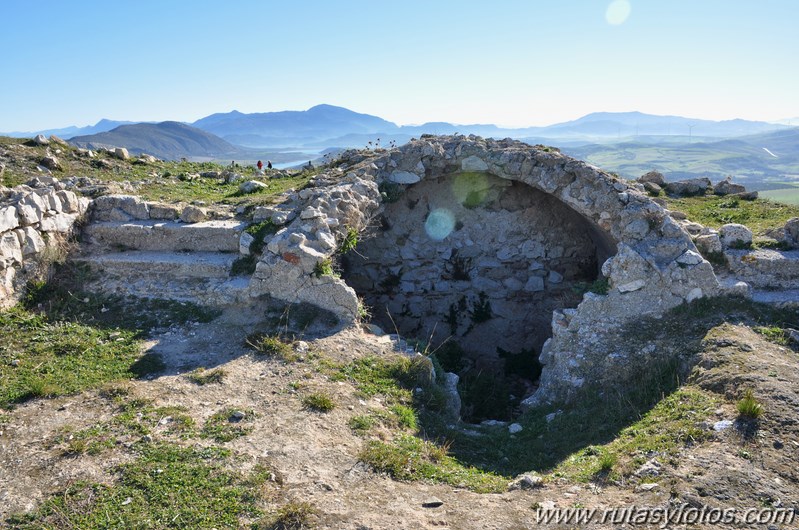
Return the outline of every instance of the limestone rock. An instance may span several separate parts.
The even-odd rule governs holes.
[[[17,211],[20,224],[24,226],[38,224],[48,208],[40,196],[34,193],[28,193],[17,205]]]
[[[127,149],[123,147],[118,147],[114,149],[113,153],[116,158],[123,160],[128,160],[130,157],[129,153]]]
[[[125,221],[133,219],[144,220],[149,219],[149,206],[137,196],[125,195],[107,195],[96,198],[93,203],[94,209],[94,219],[98,221]]]
[[[180,216],[180,211],[178,207],[170,205],[158,204],[149,204],[149,218],[153,220],[177,220]]]
[[[443,389],[446,396],[446,414],[456,422],[460,418],[462,402],[457,387],[459,380],[459,376],[454,373],[447,372],[443,374]]]
[[[695,252],[687,249],[684,253],[676,258],[677,263],[688,266],[695,265],[703,262],[703,259],[701,255]]]
[[[697,236],[694,240],[695,245],[702,254],[706,256],[721,253],[723,249],[718,233],[710,233],[712,234],[701,235]]]
[[[520,490],[528,490],[542,487],[544,483],[542,477],[535,475],[524,474],[509,484],[508,491]]]
[[[23,260],[23,254],[19,239],[15,232],[11,231],[12,232],[6,232],[0,235],[0,261],[8,265],[15,264],[13,263],[21,264]]]
[[[3,207],[0,207],[0,233],[2,233],[13,229],[19,226],[19,222],[17,214],[17,208],[10,206]]]
[[[690,196],[703,195],[713,186],[710,180],[706,178],[697,178],[674,182],[668,182],[663,186],[667,193],[678,196]]]
[[[664,176],[659,172],[654,170],[645,174],[638,178],[638,181],[642,183],[650,183],[655,184],[658,188],[662,188],[666,182]]]
[[[41,230],[44,232],[50,232],[67,233],[71,231],[74,225],[77,216],[75,214],[57,213],[54,215],[47,215],[43,217],[40,223]]]
[[[733,194],[733,196],[738,198],[742,200],[752,201],[758,198],[759,195],[757,191],[744,191],[746,192],[741,192]]]
[[[239,244],[239,253],[243,255],[250,255],[250,246],[255,240],[254,236],[246,232],[242,232],[240,237]]]
[[[399,184],[413,184],[421,181],[421,177],[418,174],[405,171],[394,170],[390,175],[388,179],[392,182]]]
[[[719,230],[719,236],[723,245],[725,248],[748,247],[752,242],[752,231],[744,225],[732,223],[721,226]]]
[[[246,194],[254,193],[268,188],[268,185],[262,182],[254,180],[250,180],[239,184],[239,192]]]
[[[38,135],[37,135],[33,138],[33,142],[37,145],[48,145],[50,142],[44,135],[40,134]]]
[[[37,230],[32,227],[24,227],[22,230],[22,239],[21,244],[23,257],[28,255],[37,254],[43,251],[46,245],[45,242]]]
[[[726,195],[742,193],[746,192],[746,189],[743,185],[732,183],[730,175],[723,180],[716,184],[713,188],[714,194],[722,196]]]
[[[478,157],[473,155],[466,158],[462,160],[461,165],[461,170],[466,171],[480,172],[488,170],[488,164],[482,159]]]
[[[60,201],[61,205],[60,211],[67,213],[77,213],[81,212],[80,200],[74,192],[66,190],[61,190],[55,193],[56,198]]]
[[[799,217],[795,217],[788,220],[785,225],[784,230],[784,236],[786,243],[794,247],[799,247]]]
[[[62,169],[60,164],[58,160],[55,156],[49,155],[42,158],[39,163],[46,168],[54,171]]]
[[[181,213],[180,218],[183,221],[187,223],[196,223],[200,222],[205,221],[208,217],[206,210],[200,207],[190,205],[190,206],[185,207]]]
[[[643,184],[645,191],[655,196],[659,195],[662,191],[662,187],[654,182],[644,182]]]
[[[544,282],[543,278],[535,276],[531,276],[528,280],[524,287],[524,290],[530,292],[537,292],[545,290]]]
[[[645,287],[647,282],[643,279],[639,279],[634,281],[623,284],[617,286],[618,292],[625,293],[637,291]]]

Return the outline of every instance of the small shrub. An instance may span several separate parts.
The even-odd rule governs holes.
[[[486,293],[481,291],[477,301],[473,302],[473,306],[471,312],[472,323],[477,324],[488,321],[492,318],[492,309]]]
[[[783,345],[787,345],[788,341],[788,335],[782,327],[778,326],[758,326],[753,328],[753,331],[763,336],[768,340],[775,343]]]
[[[326,413],[332,411],[336,405],[332,398],[327,393],[317,392],[304,397],[302,401],[305,408],[318,412],[322,412]]]
[[[351,418],[348,423],[351,429],[362,432],[367,431],[373,427],[375,423],[375,418],[370,415],[356,415]]]
[[[289,502],[278,509],[274,519],[265,528],[269,530],[300,530],[311,527],[310,518],[317,513],[316,509],[308,502]]]
[[[313,273],[315,277],[319,278],[323,276],[335,276],[335,272],[333,268],[332,260],[329,257],[320,261],[315,265]]]
[[[404,192],[403,186],[399,184],[387,181],[383,181],[378,186],[378,190],[380,193],[382,201],[387,204],[397,202],[401,197]]]
[[[259,354],[278,358],[286,362],[293,362],[299,359],[294,350],[292,344],[286,341],[282,338],[276,335],[254,334],[247,337],[246,344],[253,349]]]
[[[756,419],[760,417],[764,411],[764,406],[755,398],[752,390],[747,388],[742,399],[737,402],[737,409],[740,415],[747,418]]]
[[[201,386],[212,383],[221,384],[224,378],[227,374],[225,370],[221,368],[211,370],[207,370],[203,368],[198,368],[185,376],[193,383]]]
[[[254,274],[258,260],[256,255],[251,253],[250,255],[238,257],[231,266],[230,276],[236,276],[249,275]]]
[[[606,473],[610,472],[615,465],[617,461],[617,456],[613,453],[606,451],[600,455],[598,460],[599,468],[600,473]]]
[[[390,409],[395,416],[399,426],[405,429],[416,430],[417,428],[417,420],[415,412],[412,408],[402,405],[393,405]]]
[[[358,231],[354,228],[348,226],[347,232],[340,245],[339,246],[339,252],[343,254],[354,250],[357,246],[359,239]]]
[[[455,281],[471,281],[471,258],[459,257],[454,249],[452,255],[445,266],[445,268],[449,274],[450,278]]]

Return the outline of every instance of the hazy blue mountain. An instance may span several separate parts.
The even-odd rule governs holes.
[[[501,138],[506,137],[522,138],[531,137],[572,142],[576,141],[589,142],[616,141],[629,136],[679,136],[725,138],[761,133],[787,128],[780,124],[742,120],[715,121],[694,119],[677,116],[659,116],[635,112],[601,112],[589,114],[578,119],[544,127],[504,128],[491,124],[454,124],[446,122],[430,122],[419,125],[400,126],[378,117],[354,112],[345,108],[328,105],[319,105],[305,111],[289,111],[246,114],[236,111],[211,115],[197,121],[192,125],[224,138],[232,143],[250,147],[265,147],[300,146],[307,147],[330,146],[359,147],[365,145],[367,139],[375,140],[378,136],[383,140],[415,137],[425,134],[475,134],[487,137]]]
[[[535,135],[551,137],[585,136],[618,137],[652,135],[681,135],[701,137],[717,137],[722,138],[756,134],[783,129],[788,126],[764,122],[736,119],[732,120],[718,121],[695,119],[676,116],[660,116],[634,112],[613,113],[599,112],[587,115],[575,120],[552,125],[538,130]]]
[[[246,114],[236,111],[211,115],[194,122],[194,126],[224,138],[232,137],[240,142],[245,141],[250,146],[288,146],[301,145],[349,134],[391,132],[398,131],[397,125],[378,117],[354,112],[344,108],[328,105],[318,105],[305,111],[288,111]]]
[[[133,154],[147,153],[163,159],[178,159],[182,157],[217,157],[222,158],[233,157],[242,152],[239,148],[216,136],[200,129],[178,122],[169,121],[154,124],[143,123],[120,126],[110,131],[91,135],[73,137],[69,142],[75,145],[88,148],[109,147],[125,147]]]
[[[0,135],[13,137],[24,138],[32,137],[41,134],[46,136],[55,135],[64,139],[68,139],[78,135],[89,135],[109,131],[121,125],[133,124],[138,122],[120,121],[102,119],[94,125],[81,127],[71,126],[63,128],[24,132],[20,132],[0,133]]]

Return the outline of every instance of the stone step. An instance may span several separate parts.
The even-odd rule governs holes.
[[[225,305],[244,301],[248,296],[249,277],[230,277],[231,267],[238,255],[226,253],[203,252],[177,253],[142,251],[129,251],[76,257],[75,261],[87,264],[95,274],[90,283],[90,289],[109,294],[129,295],[147,298],[158,298],[194,302],[210,305]]]
[[[799,289],[799,250],[783,251],[764,249],[754,250],[725,250],[725,256],[730,273],[739,279],[746,282],[756,289],[786,290]]]
[[[752,294],[752,300],[757,302],[770,304],[780,307],[794,307],[799,306],[799,289],[791,289],[789,290],[778,290],[774,291],[770,290],[754,290]]]
[[[178,252],[182,251],[203,252],[239,252],[239,237],[248,224],[234,220],[215,220],[196,223],[184,223],[169,221],[151,221],[113,221],[94,223],[85,226],[83,230],[84,239],[88,244],[109,248],[121,248],[148,251],[163,251]]]

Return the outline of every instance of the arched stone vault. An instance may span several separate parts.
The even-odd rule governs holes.
[[[613,357],[613,332],[625,323],[645,315],[659,315],[683,302],[718,293],[719,284],[709,263],[700,256],[690,238],[661,207],[634,186],[589,164],[567,157],[556,150],[509,140],[494,141],[472,136],[424,136],[397,149],[343,153],[337,168],[315,178],[314,187],[300,191],[296,218],[275,236],[262,256],[251,284],[252,295],[267,294],[290,301],[307,301],[331,310],[345,322],[356,320],[358,307],[356,292],[342,280],[313,274],[316,264],[333,255],[350,227],[361,231],[378,222],[387,205],[377,189],[405,188],[462,173],[491,175],[502,180],[521,183],[557,199],[585,219],[604,274],[610,287],[606,295],[586,293],[576,308],[553,311],[550,338],[544,343],[540,357],[543,367],[539,390],[526,402],[531,405],[569,398],[583,383],[603,380],[602,370],[618,370],[608,359]]]

